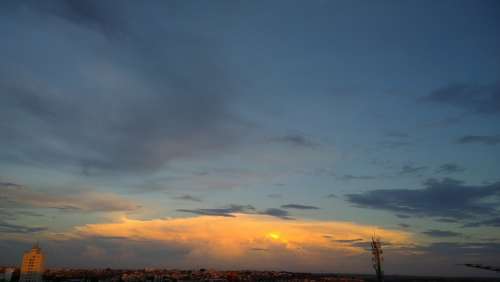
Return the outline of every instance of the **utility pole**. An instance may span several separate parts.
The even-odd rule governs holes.
[[[371,244],[372,250],[372,256],[373,254],[372,261],[373,267],[375,271],[377,276],[377,280],[380,282],[384,282],[382,266],[383,258],[383,251],[381,245],[380,239],[374,237],[373,235]]]

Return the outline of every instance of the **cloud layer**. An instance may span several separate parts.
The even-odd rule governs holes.
[[[159,249],[167,249],[164,254],[156,256],[154,251],[150,256],[158,258],[156,266],[197,266],[230,268],[234,266],[264,269],[280,269],[295,266],[294,270],[317,269],[335,269],[335,264],[343,259],[363,254],[364,250],[346,243],[369,239],[375,229],[390,244],[407,244],[411,236],[405,232],[381,229],[374,226],[367,226],[346,222],[297,220],[291,221],[278,219],[264,215],[235,214],[235,217],[203,216],[188,218],[141,220],[125,218],[113,223],[91,224],[77,227],[72,231],[57,239],[60,244],[70,243],[74,240],[90,242],[98,238],[97,243],[88,244],[88,252],[80,255],[87,256],[91,255],[100,261],[111,254],[103,242],[108,238],[108,242],[118,244],[132,242],[132,250],[136,245],[145,244],[163,246]],[[117,255],[117,260],[123,260],[122,255]],[[134,257],[140,254],[125,253]],[[169,250],[177,250],[173,256]]]
[[[415,216],[422,216],[445,217],[461,220],[482,216],[493,216],[500,212],[496,209],[500,203],[500,182],[487,185],[465,185],[463,182],[448,178],[440,180],[430,179],[424,182],[424,189],[411,189],[373,190],[360,194],[346,194],[348,201],[360,207],[387,210],[399,213],[404,213]]]
[[[20,4],[1,4],[8,7],[2,11],[0,29],[6,36],[0,50],[6,57],[0,69],[0,121],[16,120],[15,124],[0,122],[0,159],[18,162],[41,162],[55,166],[70,165],[82,167],[85,173],[96,171],[150,171],[160,168],[172,159],[184,158],[209,150],[222,148],[235,142],[237,128],[243,124],[228,109],[229,96],[235,92],[235,79],[230,79],[231,71],[218,54],[218,48],[202,34],[188,31],[182,32],[169,29],[171,21],[175,21],[175,17],[160,15],[154,8],[127,2],[115,7],[95,0],[84,3],[55,1],[48,5],[39,5],[35,0]],[[173,8],[166,4],[162,8],[169,12]],[[39,42],[50,42],[50,46],[41,46]],[[134,21],[125,20],[134,17]],[[161,19],[162,24],[155,24]]]

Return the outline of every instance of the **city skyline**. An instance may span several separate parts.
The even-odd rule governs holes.
[[[0,250],[10,255],[0,257],[0,265],[19,265],[24,251],[39,240],[47,256],[47,267],[85,267],[139,268],[144,267],[279,270],[313,272],[372,273],[370,243],[374,234],[381,238],[384,254],[384,270],[389,274],[464,276],[491,276],[497,274],[458,265],[468,263],[500,266],[500,5],[498,1],[273,1],[3,1],[0,5],[1,54],[0,79]]]

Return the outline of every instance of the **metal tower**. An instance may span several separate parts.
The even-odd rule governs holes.
[[[372,239],[371,245],[372,249],[372,256],[373,254],[372,261],[373,267],[375,271],[379,282],[384,282],[382,266],[383,258],[383,251],[381,245],[380,239],[373,236]]]

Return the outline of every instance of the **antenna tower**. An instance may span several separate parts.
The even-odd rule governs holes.
[[[382,266],[383,258],[383,251],[381,245],[380,239],[374,237],[373,235],[371,244],[372,250],[372,256],[373,254],[372,261],[373,267],[375,271],[377,276],[377,280],[380,282],[384,282]]]

